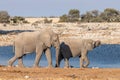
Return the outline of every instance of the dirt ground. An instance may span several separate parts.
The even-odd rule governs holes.
[[[120,69],[106,68],[100,68],[102,69],[94,68],[95,69],[89,68],[83,68],[85,69],[81,68],[83,69],[79,68],[68,68],[70,69],[66,68],[25,68],[9,67],[1,66],[0,69],[0,80],[120,80]]]

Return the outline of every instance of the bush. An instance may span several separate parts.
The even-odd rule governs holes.
[[[46,17],[44,20],[44,23],[52,23],[52,20],[48,20]]]
[[[60,17],[59,23],[60,22],[75,22],[79,21],[79,16],[80,18],[79,12],[80,14],[79,10],[75,9],[71,9],[68,14],[69,15],[65,14],[61,16]]]
[[[11,21],[13,21],[13,23],[19,23],[20,21],[24,23],[28,23],[28,21],[26,21],[24,17],[18,16],[13,16],[15,17],[11,18]]]
[[[60,16],[60,18],[59,22],[68,22],[68,17],[65,13],[64,15]]]
[[[7,11],[0,11],[0,23],[9,23],[9,19],[10,17]]]

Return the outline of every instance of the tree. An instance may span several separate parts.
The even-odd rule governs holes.
[[[99,12],[98,10],[89,11],[82,15],[81,16],[81,21],[84,22],[120,22],[120,11],[110,8],[106,8],[103,12]]]
[[[65,13],[64,15],[60,16],[60,18],[59,22],[68,22],[68,17]]]
[[[88,12],[85,13],[87,14],[82,14],[81,17],[81,21],[86,22],[91,22],[91,20],[93,17],[93,16],[89,10]]]
[[[75,9],[71,9],[68,14],[68,18],[69,20],[67,21],[71,22],[74,22],[79,21],[80,14],[79,10]]]
[[[60,18],[59,22],[75,22],[79,21],[80,15],[80,14],[79,10],[75,9],[71,9],[71,11],[70,9],[68,14],[63,14],[65,15],[60,16]]]
[[[120,12],[117,10],[110,8],[106,8],[103,13],[101,13],[100,17],[102,17],[104,21],[105,20],[107,22],[119,22],[120,20],[118,16],[120,16]]]
[[[0,11],[0,23],[8,23],[9,21],[10,16],[9,15],[7,11]]]
[[[97,10],[92,10],[91,13],[93,17],[98,17],[100,14],[101,13]]]

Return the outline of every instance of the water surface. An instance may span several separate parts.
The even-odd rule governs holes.
[[[113,44],[109,45],[111,44],[108,45],[104,44],[106,45],[102,45],[98,47],[91,51],[89,51],[88,56],[88,57],[90,61],[90,63],[89,67],[93,67],[106,68],[120,68],[120,45],[111,45]],[[0,47],[0,65],[7,65],[8,60],[12,57],[14,56],[14,52],[13,51],[12,46],[2,46],[4,47]],[[33,54],[29,54],[25,56],[24,57],[24,65],[28,67],[31,67],[33,65],[35,57],[35,53],[31,53]],[[77,68],[79,67],[79,58],[77,57],[75,58],[71,58],[70,61],[70,65]],[[45,54],[43,53],[41,60],[39,64],[41,66],[46,67],[48,63],[47,64],[47,60]],[[52,57],[53,65],[55,65],[55,50],[52,46],[51,50],[52,54]],[[64,62],[62,59],[61,66],[59,67],[63,67],[64,66]],[[17,61],[13,64],[16,65],[17,65]]]

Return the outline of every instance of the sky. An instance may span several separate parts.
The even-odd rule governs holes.
[[[120,10],[120,0],[0,0],[0,11],[4,11],[3,10],[8,12],[10,16],[17,16],[34,17],[51,16],[60,16],[64,14],[68,14],[69,10],[72,9],[77,9],[81,12],[79,13],[82,14],[86,12],[86,11],[97,10],[102,11],[107,8],[113,8],[117,10]]]

